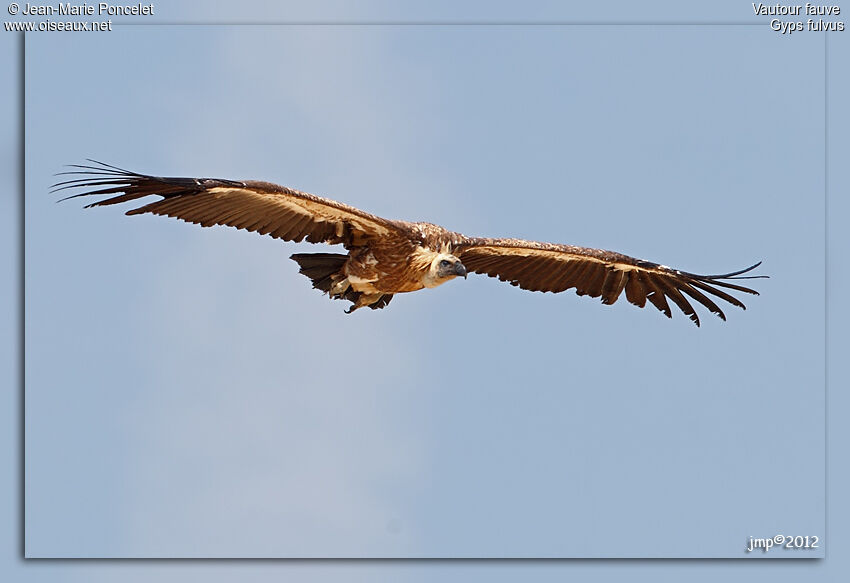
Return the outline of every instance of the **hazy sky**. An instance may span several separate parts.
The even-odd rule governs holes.
[[[505,557],[743,557],[749,536],[824,535],[824,198],[823,39],[813,34],[784,38],[764,26],[150,26],[121,28],[104,35],[29,35],[26,48],[26,380],[26,550],[30,557]],[[323,248],[289,244],[227,228],[204,229],[159,217],[125,217],[118,208],[83,211],[78,200],[57,204],[47,190],[56,171],[87,157],[154,174],[264,179],[325,195],[391,218],[429,220],[472,235],[510,236],[609,248],[695,272],[721,273],[764,259],[759,298],[746,298],[747,312],[730,307],[726,324],[702,311],[703,328],[622,302],[610,307],[574,294],[531,294],[478,275],[428,292],[398,296],[386,310],[348,315],[313,289],[287,256]],[[808,553],[770,552],[769,557],[823,556],[824,546]],[[720,19],[744,21],[751,15],[735,12]]]

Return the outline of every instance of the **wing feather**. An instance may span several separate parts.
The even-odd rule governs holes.
[[[627,273],[626,293],[627,299],[629,302],[641,308],[645,307],[647,290],[641,283],[639,277],[635,274],[631,273]]]
[[[681,291],[692,297],[695,300],[706,307],[720,318],[725,321],[726,319],[725,315],[719,306],[711,299],[696,289],[689,282],[682,282]]]
[[[159,177],[140,174],[90,160],[91,165],[73,165],[74,171],[62,173],[81,177],[54,184],[54,191],[79,188],[84,191],[66,198],[114,195],[88,204],[86,208],[127,202],[157,194],[161,199],[127,211],[128,215],[149,213],[177,218],[204,226],[226,225],[290,241],[300,241],[306,238],[309,242],[351,245],[358,241],[400,232],[400,224],[335,201],[271,183],[256,181]]]
[[[689,284],[693,286],[707,292],[728,302],[731,304],[746,310],[745,305],[735,297],[721,290],[712,287],[706,283],[697,280],[689,281]]]
[[[661,290],[662,294],[674,302],[684,314],[688,316],[698,327],[700,323],[698,316],[693,307],[682,294],[676,286],[672,285],[671,281],[667,278],[656,278],[657,287]]]
[[[664,295],[653,280],[647,277],[645,273],[640,273],[638,277],[642,280],[643,285],[648,289],[647,294],[647,300],[655,306],[660,311],[665,314],[668,318],[672,318],[672,312]]]
[[[699,327],[701,321],[691,302],[696,301],[725,321],[725,315],[718,305],[708,296],[712,295],[733,305],[745,309],[744,303],[721,288],[757,295],[756,290],[728,281],[732,279],[749,279],[767,276],[744,276],[761,263],[740,271],[721,275],[698,275],[673,269],[659,264],[604,250],[510,239],[467,238],[455,247],[454,252],[469,271],[484,274],[532,291],[559,292],[574,288],[577,294],[599,297],[604,304],[614,304],[624,291],[628,302],[642,308],[648,302],[668,317],[672,317],[671,301]]]
[[[607,268],[605,280],[602,289],[602,302],[609,305],[615,303],[622,292],[626,284],[627,276],[626,272],[611,268]]]

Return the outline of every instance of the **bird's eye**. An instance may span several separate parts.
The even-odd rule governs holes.
[[[446,268],[444,267],[449,267],[451,264],[451,262],[445,259],[440,262],[440,266]]]

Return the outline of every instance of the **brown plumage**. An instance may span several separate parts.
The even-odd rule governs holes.
[[[671,318],[670,300],[699,327],[699,317],[688,299],[697,301],[725,321],[725,315],[711,296],[745,309],[744,304],[727,290],[757,295],[757,291],[729,281],[766,276],[742,276],[761,264],[723,275],[697,275],[610,251],[521,240],[468,237],[429,223],[388,220],[338,202],[267,182],[158,177],[139,174],[91,160],[93,165],[72,165],[77,170],[61,173],[84,176],[55,184],[55,190],[82,188],[87,190],[66,198],[99,195],[111,196],[89,204],[85,208],[123,203],[155,194],[163,198],[127,211],[128,215],[150,213],[173,217],[203,226],[226,225],[288,241],[339,244],[348,250],[348,255],[321,253],[291,255],[314,286],[333,298],[352,301],[349,312],[365,306],[375,309],[384,308],[395,294],[433,287],[470,272],[488,275],[527,290],[559,293],[574,287],[577,294],[601,298],[603,304],[613,304],[624,292],[629,302],[643,308],[647,301]]]

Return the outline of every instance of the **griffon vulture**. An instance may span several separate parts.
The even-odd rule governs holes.
[[[374,310],[386,307],[395,294],[435,287],[471,272],[494,277],[526,290],[558,293],[574,287],[577,294],[601,298],[602,304],[613,304],[624,291],[627,301],[641,308],[649,302],[668,317],[672,317],[669,299],[699,327],[700,320],[689,300],[691,298],[725,321],[725,314],[710,296],[745,309],[744,303],[725,290],[757,295],[757,291],[728,281],[766,276],[742,276],[760,265],[721,275],[697,275],[611,251],[522,240],[469,237],[430,223],[388,220],[335,201],[267,182],[200,178],[159,177],[140,174],[91,160],[92,165],[70,165],[77,170],[60,173],[83,176],[53,185],[55,190],[87,189],[68,198],[101,195],[111,196],[88,204],[86,208],[127,202],[155,194],[161,199],[127,211],[127,215],[149,213],[177,218],[203,226],[226,225],[289,241],[343,245],[349,254],[301,253],[290,256],[314,285],[333,299],[343,299],[352,302],[347,314],[366,306]]]

